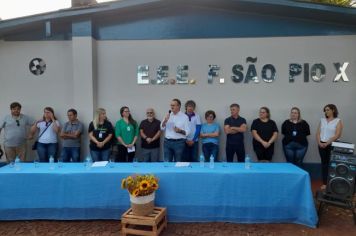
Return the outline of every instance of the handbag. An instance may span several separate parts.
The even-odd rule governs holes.
[[[32,146],[32,150],[37,150],[38,143],[37,139],[33,144]]]
[[[34,142],[32,146],[32,150],[37,150],[38,145],[39,141],[38,143],[39,138],[44,134],[42,133],[46,133],[45,132],[51,124],[53,122],[50,122],[50,123],[45,129],[38,137],[36,141]]]

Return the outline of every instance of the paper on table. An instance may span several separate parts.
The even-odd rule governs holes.
[[[190,166],[190,162],[176,162],[175,167],[189,167]]]
[[[92,165],[92,167],[105,167],[108,163],[108,161],[97,161],[99,162],[94,162]]]
[[[135,146],[133,146],[130,148],[131,147],[127,148],[128,153],[135,152]]]

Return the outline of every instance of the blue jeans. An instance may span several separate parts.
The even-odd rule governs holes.
[[[150,149],[142,148],[141,156],[142,156],[144,162],[158,162],[159,160],[159,158],[160,148],[156,148]]]
[[[102,150],[97,150],[99,151],[94,150],[90,150],[90,152],[93,162],[102,161],[108,161],[110,156],[110,153],[111,149],[109,148],[110,149]]]
[[[164,160],[167,161],[171,162],[173,161],[178,162],[182,161],[183,155],[185,148],[185,139],[171,140],[173,139],[165,139],[164,142]]]
[[[80,147],[63,147],[62,149],[60,158],[61,158],[63,162],[71,162],[69,161],[75,162],[79,162],[80,160]]]
[[[54,160],[57,161],[57,150],[58,144],[56,143],[48,143],[50,144],[40,143],[39,141],[37,148],[37,152],[39,159],[40,162],[49,162],[49,157],[52,156],[53,156]]]
[[[206,143],[202,144],[202,149],[206,163],[210,161],[210,156],[212,155],[214,156],[214,160],[217,161],[218,159],[219,146],[217,144],[211,143]]]
[[[283,149],[287,162],[293,163],[294,164],[302,168],[303,164],[303,160],[307,150],[308,146],[309,145],[304,146],[296,142],[291,142],[286,145],[283,145]]]

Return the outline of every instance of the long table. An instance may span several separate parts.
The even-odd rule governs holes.
[[[160,179],[155,202],[157,206],[165,206],[168,210],[168,220],[172,222],[213,222],[264,223],[295,223],[315,227],[317,221],[317,217],[308,173],[299,168],[287,163],[253,163],[252,169],[245,169],[243,164],[237,163],[230,163],[226,165],[215,163],[215,168],[211,169],[206,165],[200,168],[199,163],[192,163],[190,167],[175,167],[173,162],[166,166],[162,163],[139,163],[138,166],[131,163],[116,163],[112,166],[86,168],[82,163],[65,163],[63,167],[51,169],[49,163],[42,163],[36,167],[31,163],[20,163],[20,169],[7,166],[0,168],[0,220],[18,220],[41,219],[66,220],[83,219],[120,219],[122,214],[130,207],[128,192],[120,188],[121,179],[135,173],[153,173]]]

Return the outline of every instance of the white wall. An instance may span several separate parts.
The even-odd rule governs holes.
[[[315,141],[315,133],[319,119],[323,116],[322,107],[328,103],[335,103],[340,111],[340,116],[345,124],[343,139],[352,142],[356,142],[354,115],[356,78],[356,36],[341,36],[339,37],[305,37],[237,39],[169,40],[145,41],[98,41],[98,105],[107,109],[109,118],[114,122],[120,118],[119,111],[121,106],[128,105],[131,109],[134,118],[140,121],[145,117],[145,108],[153,106],[157,111],[158,118],[162,118],[168,110],[171,99],[177,97],[184,103],[187,99],[193,99],[197,104],[197,111],[203,118],[206,109],[213,109],[217,114],[217,120],[223,128],[223,121],[229,114],[229,104],[237,102],[241,107],[241,116],[245,117],[249,126],[258,115],[258,109],[262,106],[268,106],[271,110],[272,117],[276,122],[279,128],[284,120],[288,118],[291,106],[300,106],[304,118],[311,126],[310,146],[305,161],[310,162],[320,162]],[[138,85],[136,77],[137,65],[150,65],[150,75],[155,76],[156,68],[160,65],[170,65],[169,78],[174,78],[177,65],[182,64],[189,65],[189,78],[198,80],[196,85]],[[264,82],[244,84],[236,84],[230,80],[232,64],[243,64],[246,72],[248,66],[245,62],[247,56],[258,57],[256,65],[257,71],[261,80],[260,72],[264,64],[273,64],[277,70],[277,80],[270,84]],[[322,63],[326,66],[327,76],[325,80],[319,83],[314,82],[304,83],[302,75],[293,83],[288,83],[289,63]],[[347,72],[350,82],[331,82],[336,73],[332,62],[350,62]],[[220,77],[225,78],[225,84],[208,84],[207,79],[208,64],[217,64],[221,66]],[[280,136],[275,149],[274,161],[284,161]],[[254,155],[251,145],[251,135],[248,131],[245,136],[246,151]],[[221,134],[221,155],[224,151],[225,141],[225,135]]]
[[[315,133],[319,119],[323,114],[322,109],[325,104],[332,103],[337,105],[344,124],[343,140],[356,143],[354,115],[356,94],[355,95],[356,55],[356,36],[340,36],[322,37],[257,38],[231,39],[170,40],[115,41],[98,41],[92,45],[97,62],[97,91],[93,91],[94,97],[97,92],[97,106],[106,108],[110,120],[114,123],[120,118],[119,111],[121,106],[128,105],[135,119],[141,121],[145,116],[145,108],[154,107],[161,120],[169,108],[171,98],[179,98],[183,102],[192,98],[197,104],[197,111],[203,118],[206,109],[213,109],[217,114],[217,120],[223,128],[223,121],[229,114],[229,104],[238,102],[241,107],[241,116],[245,117],[249,126],[258,115],[258,109],[262,106],[269,106],[271,113],[279,128],[284,120],[288,117],[290,108],[295,105],[301,108],[303,118],[308,121],[311,127],[310,145],[305,162],[320,162],[315,141]],[[23,106],[23,112],[37,118],[41,116],[43,107],[48,105],[54,107],[57,115],[63,123],[66,119],[66,110],[74,105],[73,84],[73,46],[71,41],[57,42],[0,42],[0,118],[9,113],[9,104],[14,101],[19,101]],[[189,64],[189,77],[197,81],[196,85],[137,85],[137,65],[149,64],[151,77],[155,77],[155,71],[158,65],[170,65],[169,78],[175,78],[176,68],[179,64]],[[261,80],[261,67],[266,64],[273,64],[277,70],[277,78],[275,82],[268,84],[262,81],[258,84],[236,84],[231,81],[231,69],[234,64],[242,64],[246,72],[248,66],[245,62],[248,56],[257,57],[256,69]],[[321,83],[312,82],[304,83],[301,75],[293,84],[288,82],[289,63],[322,63],[326,66],[327,76]],[[28,64],[33,57],[42,57],[47,63],[47,71],[41,76],[33,76],[28,69]],[[331,82],[336,73],[333,62],[351,62],[346,72],[351,82]],[[217,64],[221,66],[220,77],[225,78],[225,84],[207,84],[208,64]],[[280,136],[275,149],[274,161],[284,161]],[[253,154],[251,136],[248,131],[245,136],[245,144],[247,152]],[[91,119],[87,112],[81,117],[81,107],[77,107],[81,119],[87,126]],[[221,134],[220,154],[224,153],[225,135]],[[87,141],[87,133],[84,137]]]
[[[66,120],[66,111],[73,101],[73,86],[71,45],[71,41],[41,42],[6,42],[0,41],[0,115],[1,119],[10,112],[9,105],[16,100],[22,104],[22,112],[29,115],[35,119],[40,119],[43,114],[43,107],[50,106],[54,108],[55,114],[60,121]],[[47,64],[46,72],[40,76],[34,76],[29,70],[29,62],[36,57],[44,59]],[[30,142],[28,148],[29,152],[28,156],[31,160],[34,154],[30,149]],[[2,144],[3,131],[0,138]]]

